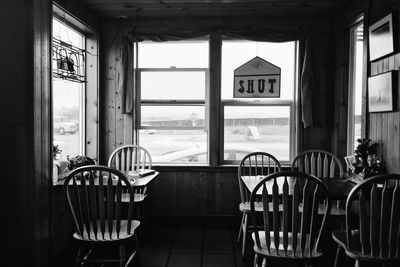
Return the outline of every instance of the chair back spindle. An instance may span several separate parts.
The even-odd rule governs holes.
[[[244,176],[259,176],[263,177],[275,172],[281,171],[281,165],[279,161],[272,155],[268,153],[264,152],[254,152],[245,156],[241,161],[238,168],[238,179],[241,198],[241,203],[248,203],[250,200],[250,192],[246,188],[245,184],[241,178]]]
[[[69,174],[65,181],[64,185],[66,189],[67,200],[76,226],[76,233],[81,239],[100,240],[114,240],[119,239],[122,226],[122,220],[127,221],[127,233],[131,235],[131,229],[133,217],[132,213],[134,202],[134,192],[128,180],[124,174],[117,170],[104,166],[94,165],[80,167],[74,170]],[[126,217],[122,215],[121,204],[122,190],[126,190],[129,195],[128,213]]]
[[[254,227],[255,243],[259,250],[265,250],[269,256],[275,257],[298,258],[310,258],[315,257],[318,251],[318,246],[322,231],[331,207],[331,202],[327,188],[322,181],[314,176],[305,173],[295,172],[277,172],[267,176],[258,183],[251,194],[250,203],[252,222]],[[263,216],[258,216],[255,209],[255,203],[260,196],[260,189],[263,206]],[[318,207],[320,200],[325,203],[325,212],[321,220],[317,219],[318,211]],[[270,206],[272,209],[272,216],[271,213]]]
[[[322,150],[308,150],[298,154],[293,161],[292,166],[292,171],[298,170],[300,172],[304,172],[315,176],[319,178],[331,178],[339,176],[341,179],[343,176],[343,167],[340,161],[336,156],[329,152]]]
[[[120,171],[124,171],[126,172],[131,171],[135,171],[137,172],[152,168],[152,159],[150,153],[143,147],[136,145],[125,145],[118,148],[112,152],[109,158],[108,162],[108,166],[116,169]],[[147,187],[134,188],[136,194],[146,195]]]
[[[371,177],[365,180],[353,188],[348,197],[346,204],[346,228],[347,248],[351,251],[356,251],[360,250],[361,256],[368,259],[383,260],[392,260],[390,259],[400,260],[400,174],[384,174]],[[357,219],[351,213],[356,210],[359,214]]]

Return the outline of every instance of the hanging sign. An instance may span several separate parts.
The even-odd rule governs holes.
[[[281,69],[274,65],[259,57],[256,57],[234,70],[234,92],[233,94],[234,98],[280,98],[280,87]]]

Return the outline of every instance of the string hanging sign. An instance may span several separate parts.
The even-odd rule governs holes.
[[[85,75],[85,50],[81,49],[70,44],[62,41],[56,38],[52,38],[52,61],[53,59],[52,72],[54,77],[75,82],[79,82],[81,83],[86,82]]]
[[[280,98],[280,91],[281,69],[269,62],[257,56],[256,57],[247,62],[241,66],[234,70],[234,98]]]

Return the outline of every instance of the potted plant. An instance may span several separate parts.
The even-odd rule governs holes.
[[[377,149],[378,145],[377,143],[371,143],[371,139],[364,138],[360,138],[356,140],[358,144],[354,152],[354,155],[356,159],[356,172],[358,173],[364,170],[364,168],[368,167],[368,157],[373,158],[374,158],[377,153]],[[372,164],[374,163],[373,161]]]

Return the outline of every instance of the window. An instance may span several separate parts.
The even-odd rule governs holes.
[[[196,41],[152,42],[142,42],[137,45],[137,73],[135,123],[136,143],[148,149],[151,154],[154,163],[195,164],[210,164],[210,147],[219,147],[218,163],[237,163],[248,153],[261,150],[271,153],[283,162],[289,162],[295,152],[295,108],[297,77],[297,42],[275,43],[227,40],[222,42],[221,77],[218,81],[222,87],[218,99],[221,109],[210,108],[210,103],[215,103],[215,99],[210,101],[211,96],[215,97],[214,88],[209,88],[209,60],[216,60],[209,56],[209,42],[202,40]],[[234,70],[257,55],[281,68],[281,96],[275,99],[233,99],[233,76]],[[218,118],[219,129],[210,131],[209,127],[211,119]],[[219,132],[221,136],[209,136]]]
[[[58,158],[65,159],[69,156],[83,155],[85,153],[84,144],[85,114],[85,83],[74,82],[52,76],[52,82],[53,138],[53,144],[58,146],[61,152]],[[85,49],[85,36],[81,33],[59,21],[53,18],[53,30],[52,34],[54,38],[80,49]],[[57,63],[54,59],[52,63],[52,68],[58,68]]]
[[[363,59],[364,55],[363,38],[363,21],[361,17],[350,29],[350,40],[349,63],[349,84],[348,107],[348,141],[347,139],[348,146],[347,150],[348,154],[353,154],[357,139],[361,137],[361,125],[362,103],[363,72]]]
[[[207,105],[205,99],[208,86],[208,41],[193,41],[191,42],[169,42],[163,43],[143,42],[138,44],[138,105],[139,109],[137,113],[137,133],[139,144],[150,151],[154,163],[174,162],[179,163],[189,162],[194,163],[206,163],[208,158],[208,134],[206,114]]]
[[[224,116],[224,145],[223,149],[224,155],[223,160],[226,162],[236,161],[241,159],[241,155],[245,152],[265,151],[273,155],[281,162],[289,162],[292,158],[294,152],[295,142],[295,136],[294,132],[295,122],[295,96],[297,65],[297,42],[275,43],[244,41],[223,41],[222,48],[222,74],[221,85],[222,101]],[[251,98],[249,99],[233,98],[233,73],[235,69],[257,56],[281,68],[281,89],[280,98]],[[238,156],[234,157],[228,152],[233,150],[238,151]]]

